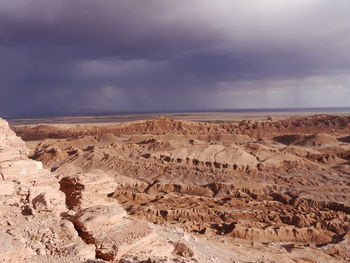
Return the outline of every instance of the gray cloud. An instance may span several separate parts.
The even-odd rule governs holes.
[[[26,0],[0,0],[0,75],[1,83],[0,114],[11,114],[60,112],[178,110],[245,107],[272,107],[349,106],[350,88],[350,20],[348,16],[350,2],[346,0],[287,0],[283,1],[265,0],[223,0],[219,1],[201,0],[188,1],[140,0],[117,1],[113,0]]]

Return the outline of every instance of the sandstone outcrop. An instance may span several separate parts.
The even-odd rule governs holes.
[[[23,141],[10,130],[6,121],[0,119],[0,202],[1,206],[0,215],[0,241],[1,245],[0,258],[0,262],[41,262],[39,261],[61,262],[60,258],[64,257],[74,262],[82,262],[91,258],[95,258],[95,251],[93,246],[86,245],[78,235],[74,228],[72,223],[63,219],[61,214],[66,212],[65,201],[65,196],[59,189],[59,184],[57,179],[49,172],[43,168],[40,162],[34,161],[27,158],[28,150]]]
[[[113,178],[100,171],[96,171],[95,173],[75,174],[68,176],[63,177],[60,181],[60,190],[65,193],[66,197],[66,204],[68,208],[73,210],[82,209],[88,208],[96,205],[100,205],[104,204],[111,205],[110,199],[106,197],[115,191],[118,185]]]
[[[80,174],[63,177],[60,182],[62,191],[66,194],[66,202],[68,207],[77,211],[71,218],[71,220],[85,242],[89,244],[95,244],[97,257],[101,258],[108,261],[116,261],[123,255],[132,252],[136,252],[150,256],[169,256],[175,248],[165,240],[159,237],[151,228],[148,223],[126,217],[126,211],[108,196],[116,190],[117,185],[111,177],[100,172],[96,174]]]

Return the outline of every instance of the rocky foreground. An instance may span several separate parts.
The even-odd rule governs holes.
[[[179,121],[163,118],[112,125],[46,125],[14,127],[17,134],[25,140],[26,144],[10,130],[5,120],[0,121],[0,245],[0,262],[260,262],[349,262],[350,255],[350,117],[318,115],[309,117],[284,120],[248,121],[220,124]]]
[[[205,255],[194,258],[194,252],[190,247],[197,241],[192,241],[189,235],[180,230],[157,229],[146,222],[126,216],[126,212],[114,199],[107,197],[119,186],[113,178],[103,173],[96,173],[76,174],[59,178],[43,168],[41,162],[32,160],[27,157],[29,151],[24,142],[10,130],[6,121],[0,120],[0,228],[0,262],[90,262],[147,262],[191,262],[209,262]],[[204,246],[206,242],[196,242]]]

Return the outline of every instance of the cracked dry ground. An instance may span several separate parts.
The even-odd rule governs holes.
[[[261,253],[275,260],[281,252],[290,256],[284,262],[346,262],[350,257],[350,118],[324,115],[282,120],[252,121],[219,124],[184,121],[161,118],[153,120],[110,125],[50,125],[14,127],[18,135],[25,139],[32,150],[32,158],[41,161],[57,175],[62,176],[98,169],[113,176],[118,183],[118,187],[112,195],[131,215],[159,225],[180,227],[193,234],[210,239],[238,254],[246,248],[247,253]],[[283,250],[274,252],[277,247]]]

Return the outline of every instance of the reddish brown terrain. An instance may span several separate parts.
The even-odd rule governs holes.
[[[75,236],[79,244],[93,246],[94,257],[113,262],[320,262],[348,262],[350,258],[350,116],[315,115],[307,117],[297,117],[281,120],[246,120],[234,123],[219,123],[197,122],[164,118],[115,124],[24,125],[11,127],[25,141],[29,151],[20,158],[29,158],[42,163],[59,188],[55,188],[56,194],[65,196],[65,205],[60,201],[66,224],[72,224],[78,232]],[[40,251],[45,255],[55,255],[60,258],[63,252],[56,253],[46,248]],[[33,200],[29,200],[28,209],[35,211]],[[89,257],[84,254],[85,259],[78,258],[76,262],[85,262]],[[34,217],[41,213],[34,212]]]

